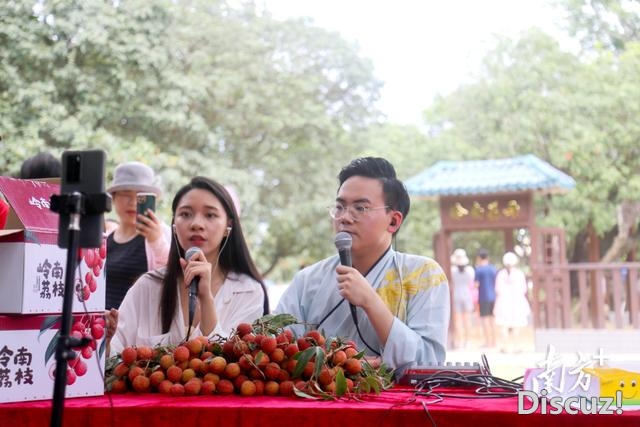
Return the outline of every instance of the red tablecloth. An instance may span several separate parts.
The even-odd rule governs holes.
[[[516,397],[492,399],[482,398],[446,398],[438,403],[431,403],[433,399],[417,396],[410,392],[393,390],[365,397],[360,401],[349,400],[329,401],[314,401],[300,398],[220,396],[174,397],[156,394],[143,394],[111,395],[112,400],[107,396],[67,399],[63,413],[63,426],[129,427],[152,426],[157,427],[196,426],[219,427],[238,426],[275,427],[338,427],[343,425],[375,427],[380,426],[472,426],[476,425],[507,426],[557,425],[578,427],[610,425],[621,426],[640,426],[640,412],[625,412],[620,415],[593,415],[577,414],[545,415],[538,413],[527,415],[517,415],[518,401]],[[0,404],[0,427],[41,427],[50,425],[51,401]],[[428,413],[422,405],[425,401]]]

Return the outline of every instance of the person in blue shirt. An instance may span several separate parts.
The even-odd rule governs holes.
[[[488,250],[484,249],[480,249],[477,255],[475,274],[475,284],[478,289],[478,298],[480,317],[484,339],[484,347],[493,348],[496,344],[493,311],[496,297],[495,286],[495,281],[497,273],[497,268],[490,262]]]

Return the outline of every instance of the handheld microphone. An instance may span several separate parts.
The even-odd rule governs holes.
[[[192,280],[189,286],[189,293],[188,291],[189,299],[189,329],[191,328],[193,321],[196,305],[198,292],[198,288],[200,277],[196,275]],[[188,261],[197,253],[202,250],[198,247],[190,247],[185,253],[185,260]]]
[[[345,232],[340,232],[336,234],[334,239],[334,243],[338,251],[339,256],[341,264],[347,266],[352,267],[351,251],[352,243],[352,238],[350,234]],[[350,308],[352,317],[355,324],[358,325],[356,306],[351,303],[349,303]]]

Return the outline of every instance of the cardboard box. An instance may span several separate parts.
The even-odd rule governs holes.
[[[59,193],[59,186],[54,183],[0,177],[0,192],[10,208],[5,229],[0,231],[0,313],[20,313],[24,314],[45,313],[60,313],[62,309],[65,275],[67,260],[67,249],[62,249],[57,246],[58,225],[58,215],[50,210],[50,195]],[[82,261],[79,262],[74,285],[73,312],[78,313],[103,311],[105,307],[105,280],[104,263],[106,259],[106,240],[101,249],[82,249]]]
[[[52,399],[54,390],[56,362],[55,357],[55,347],[59,333],[59,321],[55,322],[61,315],[46,316],[42,315],[14,315],[12,316],[0,316],[0,403],[10,402]],[[82,334],[93,334],[96,339],[93,345],[84,350],[74,350],[78,357],[70,362],[67,371],[66,397],[96,396],[104,394],[104,372],[105,368],[104,341],[104,328],[96,325],[101,322],[104,313],[92,313],[74,316],[73,322],[77,331],[83,328]]]

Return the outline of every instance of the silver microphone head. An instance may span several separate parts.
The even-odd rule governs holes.
[[[345,232],[340,232],[335,235],[334,242],[335,245],[338,250],[344,250],[351,249],[352,243],[352,237],[349,233]]]
[[[185,253],[185,260],[189,261],[195,254],[201,251],[202,250],[198,247],[191,247],[187,249]]]

